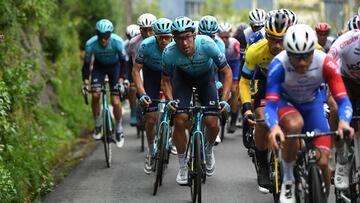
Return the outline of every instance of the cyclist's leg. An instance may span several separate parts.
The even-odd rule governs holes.
[[[94,138],[99,139],[101,135],[100,134],[102,122],[100,114],[100,103],[101,93],[94,92],[93,94],[92,92],[92,103],[91,103],[94,121],[95,123],[95,128],[93,136]],[[98,63],[94,63],[94,67],[92,71],[91,82],[91,86],[92,90],[100,89],[102,85],[104,82],[105,77],[105,73],[102,71],[102,67]]]
[[[236,129],[236,120],[238,116],[238,112],[239,100],[238,101],[239,95],[239,90],[238,86],[239,82],[239,77],[240,61],[237,60],[232,62],[231,61],[230,65],[232,69],[233,75],[233,82],[231,90],[231,95],[230,103],[231,109],[231,116],[229,128],[229,132],[233,133]]]
[[[313,102],[305,104],[301,110],[304,120],[304,127],[303,132],[312,131],[328,132],[330,129],[326,118],[324,114],[323,106],[323,102],[321,98],[317,97]],[[314,139],[313,141],[314,145],[321,151],[316,156],[321,156],[318,162],[318,164],[323,174],[323,178],[327,190],[327,194],[329,194],[330,183],[331,173],[329,167],[329,158],[331,146],[331,136],[323,136]]]
[[[178,184],[187,184],[187,167],[185,153],[187,141],[187,137],[186,136],[185,131],[187,127],[188,115],[186,112],[178,111],[176,115],[174,115],[174,125],[173,140],[177,149],[179,161],[179,171],[176,180]],[[180,102],[178,107],[187,107],[190,103],[192,91],[191,87],[192,81],[186,79],[185,74],[181,71],[175,68],[175,73],[173,74],[173,78],[172,82],[173,86],[172,93],[173,91],[173,99],[178,99]]]
[[[154,71],[147,69],[149,68],[144,68],[143,71],[143,78],[144,88],[147,95],[152,99],[159,99],[160,95],[161,81],[161,72],[159,71]],[[149,152],[152,156],[154,147],[153,145],[156,132],[156,126],[157,116],[156,112],[158,108],[158,104],[157,102],[153,102],[146,108],[145,121],[145,130],[149,148]]]
[[[283,146],[282,153],[282,162],[281,162],[283,178],[282,179],[282,184],[280,194],[280,202],[285,202],[289,201],[294,202],[295,200],[295,185],[294,187],[295,178],[293,172],[294,167],[297,153],[300,147],[300,141],[297,139],[286,139],[282,146]],[[278,109],[279,122],[281,127],[285,134],[295,134],[300,133],[303,127],[303,120],[301,115],[298,110],[283,98],[281,98],[278,106],[279,110]]]
[[[116,130],[117,132],[121,131],[122,132],[123,131],[122,122],[122,112],[121,103],[119,95],[119,92],[117,91],[117,87],[116,87],[119,81],[118,82],[120,71],[120,63],[117,63],[111,67],[107,68],[107,71],[106,71],[109,78],[109,82],[111,93],[111,103],[113,107],[113,113],[115,118],[116,124]]]
[[[128,79],[130,83],[130,89],[128,95],[129,102],[130,108],[130,124],[134,126],[135,124],[136,126],[137,120],[136,113],[137,99],[136,95],[137,91],[135,85],[135,84],[133,81],[131,73],[132,72],[132,68],[133,62],[132,64],[132,60],[130,57],[128,66],[130,75],[129,73]]]

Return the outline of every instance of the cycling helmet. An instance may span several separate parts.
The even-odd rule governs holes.
[[[249,25],[245,23],[240,23],[237,28],[237,32],[244,31],[245,29],[249,27]]]
[[[265,29],[266,33],[277,37],[283,37],[288,27],[288,19],[286,14],[280,11],[279,11],[270,16],[270,17],[266,22]]]
[[[194,32],[195,30],[195,25],[193,21],[189,18],[185,16],[179,16],[181,17],[177,17],[172,23],[171,30],[173,34],[176,34],[184,32],[190,31]]]
[[[132,25],[127,26],[126,31],[126,35],[130,37],[131,38],[132,38],[138,35],[139,33],[140,35],[140,30],[138,25],[134,24],[130,24]]]
[[[155,33],[156,34],[169,34],[171,33],[171,29],[172,21],[166,18],[161,18],[157,20],[156,20],[154,24],[153,25],[153,29]]]
[[[320,32],[323,33],[329,33],[331,28],[330,25],[324,22],[321,22],[317,24],[315,28],[315,30],[318,34]]]
[[[359,29],[360,27],[359,28],[360,24],[360,17],[358,15],[354,15],[356,16],[351,17],[348,22],[348,30]]]
[[[276,14],[274,13],[278,12],[278,10],[272,10],[266,13],[265,22],[265,24],[267,20],[268,21],[269,20],[271,15]]]
[[[295,54],[305,54],[310,52],[314,50],[318,42],[317,36],[316,35],[314,31],[310,26],[303,24],[296,24],[298,25],[291,26],[287,31],[284,37],[284,46],[286,51]]]
[[[248,16],[251,25],[258,26],[262,26],[266,23],[264,22],[265,20],[266,12],[262,9],[257,8],[252,10],[249,13],[249,18]]]
[[[224,23],[220,23],[219,26],[219,31],[220,33],[225,32],[226,32],[230,33],[232,29],[232,28],[231,24],[230,24],[226,22]]]
[[[292,10],[288,9],[281,9],[282,13],[283,12],[288,16],[289,20],[289,25],[293,25],[297,24],[298,20],[296,15]]]
[[[111,23],[112,22],[106,19],[103,19],[99,20],[96,24],[96,30],[101,33],[112,32],[113,30],[113,24]]]
[[[204,16],[200,19],[199,24],[199,28],[198,28],[200,33],[203,34],[209,35],[213,35],[217,32],[219,28],[218,27],[218,23],[216,18],[212,16]]]
[[[199,21],[193,21],[195,26],[195,32],[197,33],[200,31],[198,29],[199,25]]]
[[[156,20],[156,18],[153,14],[147,13],[140,15],[138,19],[138,25],[141,27],[152,27],[152,26]]]

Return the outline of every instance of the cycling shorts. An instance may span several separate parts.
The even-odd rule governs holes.
[[[232,70],[233,76],[233,82],[237,82],[239,81],[240,65],[240,61],[238,60],[231,60],[233,61],[228,61],[228,63]]]
[[[91,86],[93,88],[97,88],[101,87],[104,83],[105,77],[105,75],[108,75],[110,88],[112,96],[113,95],[119,95],[119,94],[116,90],[116,86],[118,82],[120,74],[120,64],[119,62],[111,65],[105,65],[101,64],[95,60],[93,70],[92,69]]]
[[[155,71],[145,67],[141,70],[143,70],[143,82],[145,91],[148,96],[153,99],[158,99],[160,98],[161,82],[161,76],[162,72],[160,71]],[[146,108],[146,112],[152,112],[157,111],[158,107],[158,102],[153,102]]]

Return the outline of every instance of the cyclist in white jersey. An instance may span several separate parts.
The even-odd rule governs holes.
[[[249,39],[251,35],[262,28],[265,24],[265,20],[266,12],[262,9],[260,9],[256,8],[249,12],[249,15],[250,27],[246,28],[244,31],[245,38],[247,43],[249,43]]]
[[[346,88],[354,109],[356,100],[360,99],[360,90],[359,92],[360,84],[360,30],[354,29],[340,36],[334,43],[331,47],[328,54],[335,59],[340,66],[340,71]],[[334,183],[336,188],[340,190],[349,188],[349,180],[348,175],[349,164],[347,159],[344,155],[344,142],[335,142],[337,153],[337,162],[336,166]],[[358,26],[360,25],[359,21]]]
[[[140,35],[138,35],[130,40],[129,44],[126,48],[126,52],[130,58],[130,59],[134,65],[135,64],[135,60],[138,48],[138,47],[142,41],[146,38],[154,35],[154,30],[153,32],[152,26],[156,20],[156,18],[153,14],[147,13],[144,14],[140,15],[138,19],[138,24],[140,27]],[[132,80],[132,77],[129,77],[129,81],[131,82],[131,86],[129,94],[129,98],[131,111],[130,120],[130,125],[135,126],[137,122],[136,115],[136,89],[135,84]],[[130,70],[131,74],[132,70]]]

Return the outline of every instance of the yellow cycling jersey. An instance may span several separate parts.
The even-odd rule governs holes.
[[[259,67],[261,72],[266,76],[268,66],[271,62],[274,57],[270,52],[267,39],[264,39],[248,47],[246,54],[245,63],[242,70],[241,78],[239,83],[239,87],[241,102],[242,104],[247,103],[251,103],[250,80],[251,82],[252,76],[252,75],[257,66]]]

